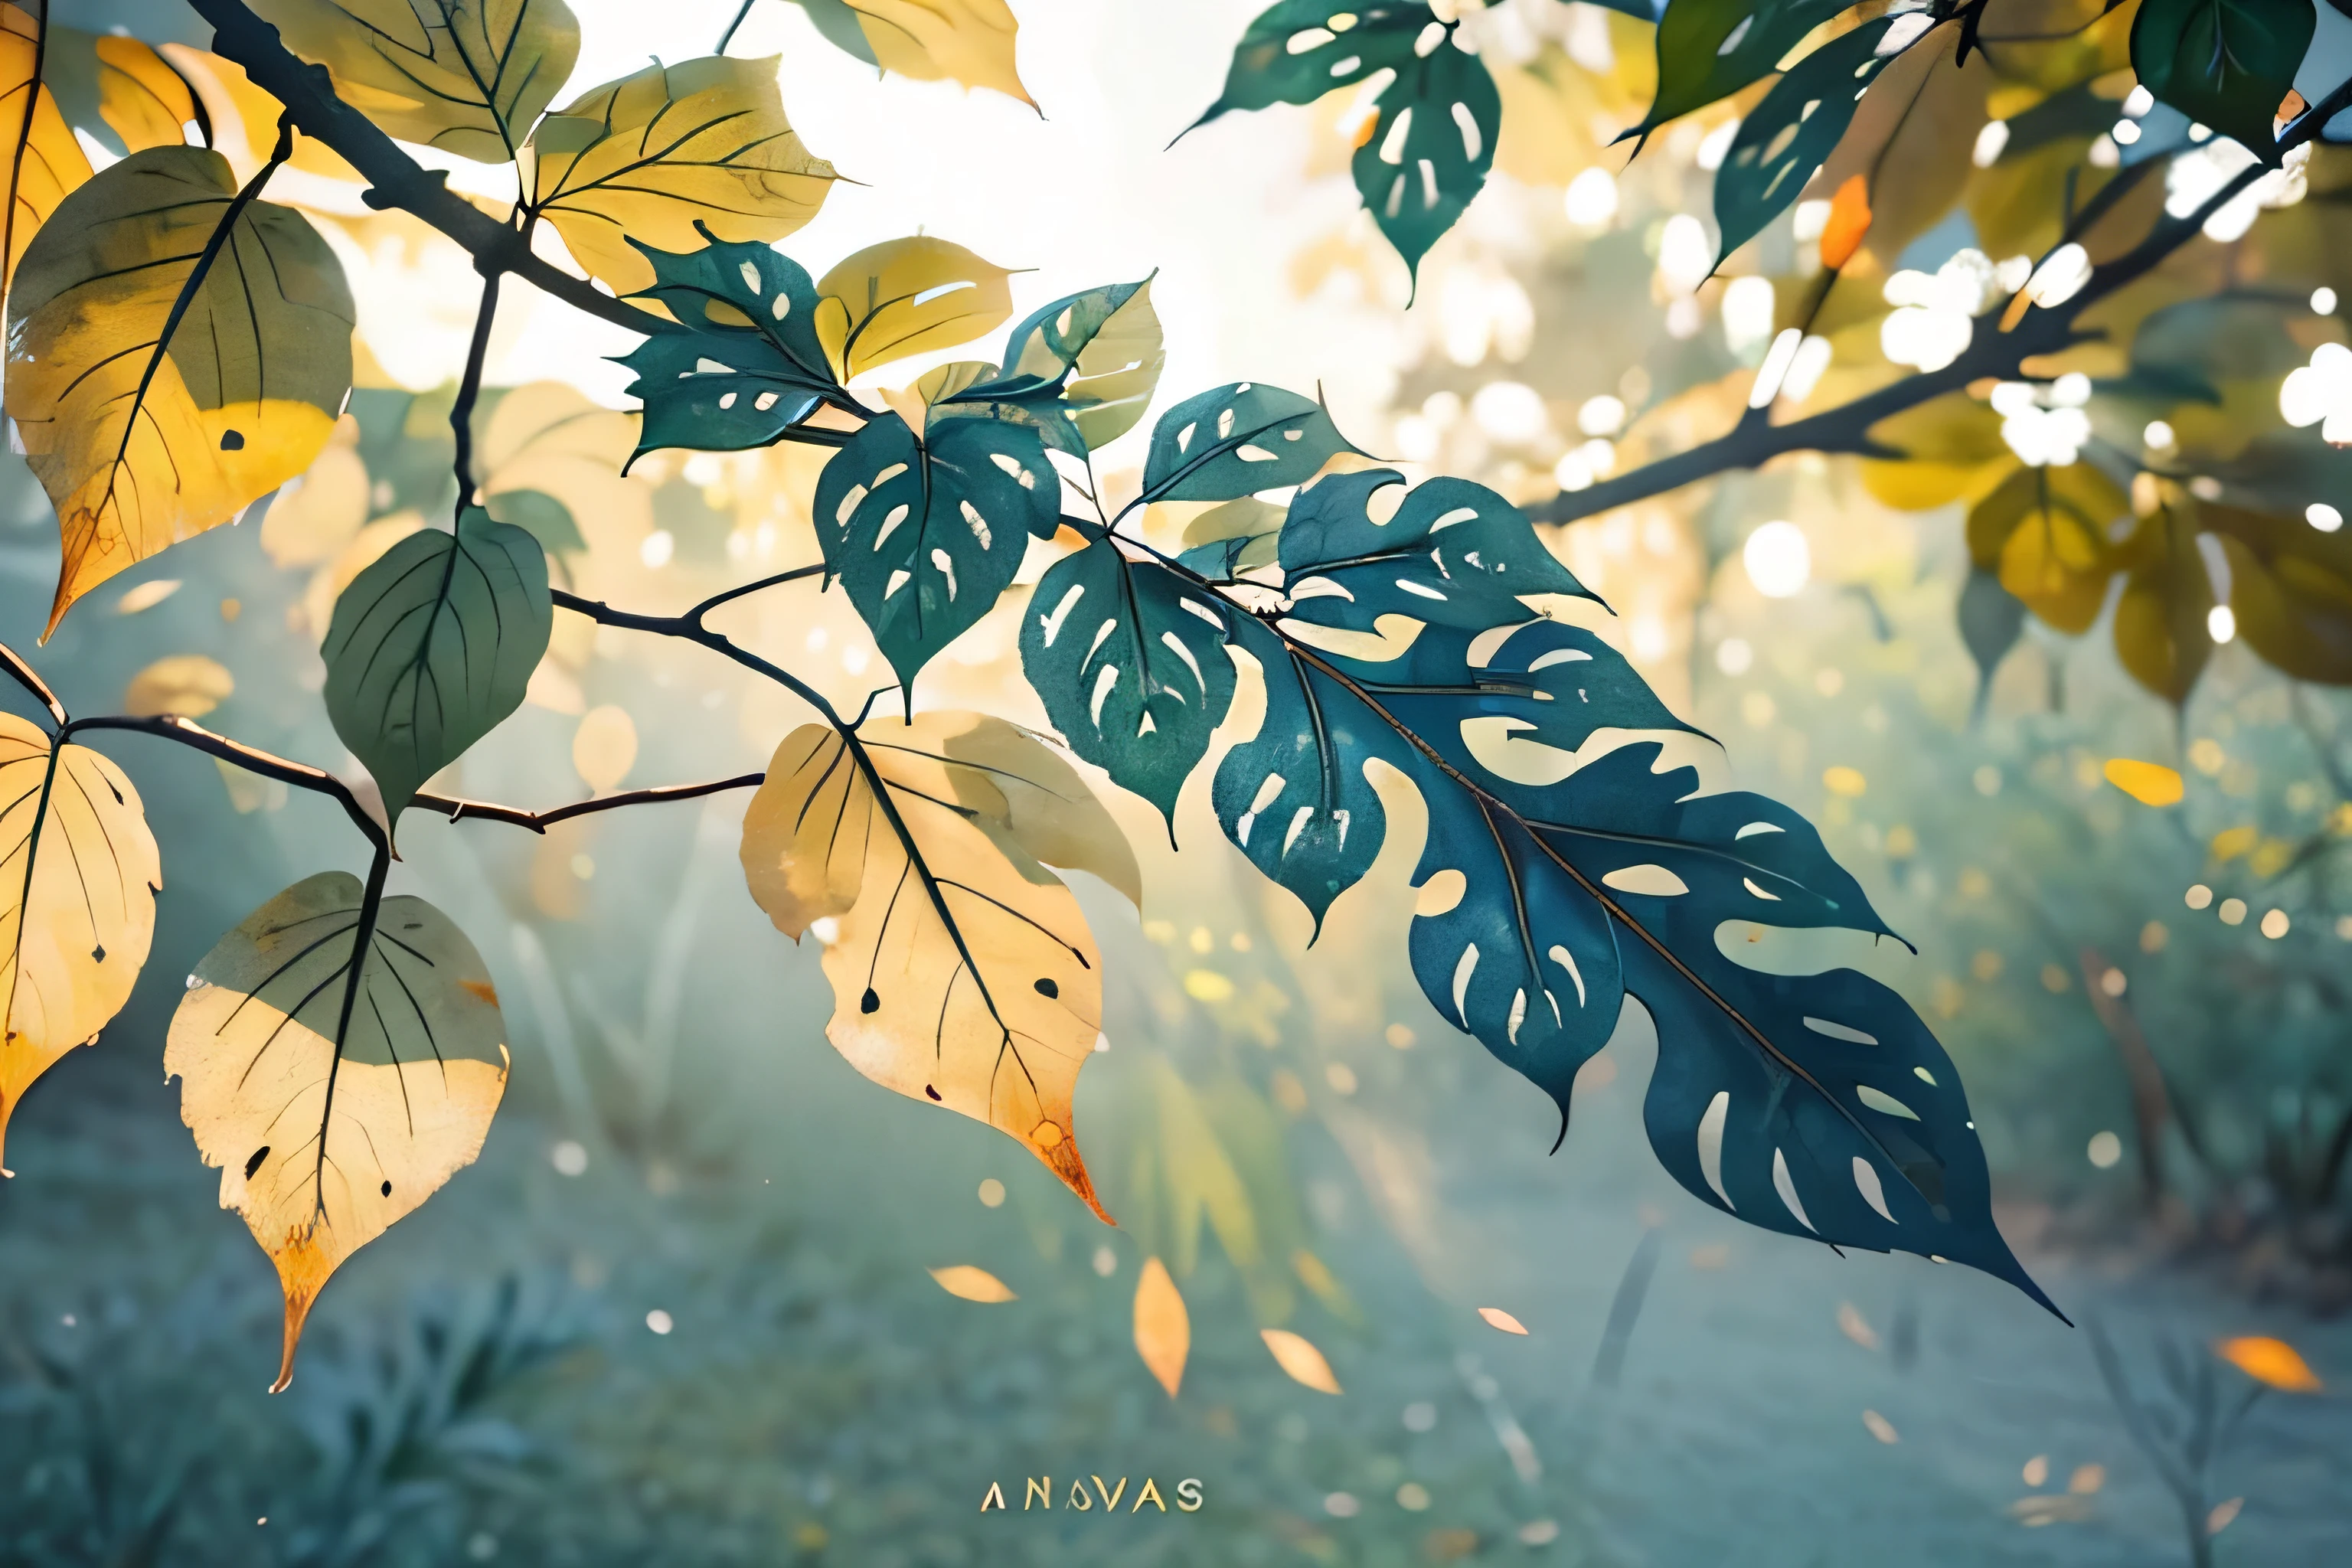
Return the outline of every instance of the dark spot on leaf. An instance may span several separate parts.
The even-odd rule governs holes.
[[[265,1145],[256,1150],[248,1159],[244,1169],[244,1177],[249,1181],[254,1175],[269,1152],[269,1146]]]
[[[392,1194],[393,1185],[389,1180],[385,1180],[381,1186],[381,1194],[387,1197]]]
[[[943,1102],[943,1098],[933,1086],[927,1084],[924,1089],[928,1097],[935,1102]]]
[[[1038,994],[1050,999],[1058,999],[1058,985],[1051,977],[1036,979],[1034,988]]]
[[[860,1003],[861,1013],[870,1015],[877,1011],[880,1005],[879,996],[874,989],[868,987],[864,992]]]
[[[244,449],[246,443],[243,434],[236,429],[230,429],[224,432],[219,443],[221,451],[238,451]]]

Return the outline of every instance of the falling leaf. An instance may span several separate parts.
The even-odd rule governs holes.
[[[1841,1301],[1837,1312],[1837,1321],[1840,1331],[1846,1338],[1865,1350],[1876,1351],[1880,1342],[1874,1331],[1853,1304],[1849,1301]]]
[[[235,684],[232,673],[218,662],[203,655],[176,655],[155,660],[133,677],[126,689],[123,700],[125,712],[139,717],[175,714],[191,718],[204,717],[233,694]]]
[[[421,1204],[478,1154],[505,1088],[509,1062],[494,988],[474,946],[442,912],[415,897],[384,898],[375,910],[355,877],[329,871],[291,886],[253,912],[199,963],[171,1025],[164,1061],[166,1075],[183,1079],[182,1113],[206,1163],[222,1168],[221,1206],[237,1210],[278,1268],[285,1298],[283,1352],[275,1390],[287,1386],[305,1317],[325,1282],[342,1260]],[[359,931],[374,915],[362,963]]]
[[[112,761],[91,749],[68,743],[52,762],[50,737],[20,716],[0,713],[0,954],[5,954],[5,1037],[0,1037],[0,1140],[25,1089],[70,1048],[93,1042],[128,998],[149,951],[154,922],[154,894],[162,885],[158,853],[135,788]]]
[[[1161,1260],[1157,1256],[1147,1258],[1140,1270],[1133,1307],[1135,1344],[1141,1359],[1172,1400],[1177,1396],[1190,1346],[1189,1318],[1183,1299]]]
[[[2169,766],[2126,758],[2113,758],[2105,763],[2104,773],[2106,781],[2144,805],[2158,807],[2172,805],[2183,799],[2184,788],[2181,773]]]
[[[2293,1393],[2319,1393],[2325,1385],[2296,1350],[2278,1339],[2263,1337],[2237,1337],[2221,1342],[2215,1348],[2217,1354],[2252,1377],[2272,1388]]]
[[[292,210],[257,200],[243,207],[216,252],[210,245],[238,192],[228,164],[216,152],[169,146],[134,153],[69,195],[25,255],[9,302],[6,408],[59,518],[64,556],[48,631],[76,599],[130,565],[221,522],[309,467],[326,442],[350,386],[353,308],[338,262],[316,232]]]
[[[590,709],[583,717],[572,739],[572,754],[575,769],[594,793],[602,794],[616,788],[635,763],[638,747],[637,732],[630,715],[621,708],[607,704]]]
[[[955,1265],[929,1270],[935,1281],[948,1293],[964,1300],[985,1303],[998,1303],[1017,1300],[1016,1294],[996,1277],[985,1270],[972,1265]]]
[[[1261,1337],[1283,1371],[1295,1381],[1315,1390],[1335,1395],[1343,1393],[1322,1352],[1307,1339],[1292,1331],[1272,1328],[1261,1329]]]
[[[1862,1415],[1863,1423],[1873,1437],[1883,1444],[1891,1446],[1900,1442],[1899,1435],[1891,1422],[1874,1409],[1865,1409]]]
[[[1821,258],[1824,267],[1832,269],[1843,268],[1859,247],[1869,229],[1872,217],[1867,180],[1860,174],[1850,175],[1838,188],[1819,240]]]
[[[2072,1495],[2084,1496],[2095,1494],[2104,1487],[2106,1474],[2104,1467],[2095,1462],[2079,1466],[2069,1479],[2068,1490]]]
[[[915,354],[967,342],[1011,319],[1010,273],[960,245],[933,237],[917,236],[871,246],[842,260],[817,281],[816,321],[820,340],[844,381],[874,367]]]
[[[2038,1489],[2045,1483],[2049,1476],[2050,1467],[2047,1456],[2038,1454],[2027,1461],[2021,1471],[2021,1478],[2025,1485]]]
[[[286,47],[300,58],[328,67],[337,95],[394,137],[487,163],[510,163],[531,126],[570,74],[579,50],[579,24],[562,0],[254,0],[251,9],[280,30]]]
[[[1019,79],[1015,58],[1016,20],[1004,0],[856,0],[856,20],[875,59],[884,69],[918,80],[952,79],[968,87],[990,89],[1035,107]]]
[[[2229,1499],[2216,1505],[2209,1511],[2205,1523],[2206,1533],[2209,1538],[2217,1535],[2235,1520],[2242,1510],[2245,1500],[2241,1496]]]
[[[156,146],[180,146],[190,141],[184,128],[191,121],[202,126],[205,114],[189,84],[148,45],[130,37],[108,36],[96,38],[93,48],[100,64],[98,81],[100,117],[123,142],[127,153]]]
[[[46,85],[35,86],[40,58],[40,23],[20,6],[0,4],[0,125],[7,128],[0,138],[9,173],[5,244],[0,244],[0,287],[5,287],[39,229],[66,196],[91,177],[89,162]],[[28,104],[27,91],[37,94]]]
[[[731,242],[775,241],[813,218],[836,176],[832,164],[811,155],[786,117],[776,81],[777,61],[709,57],[667,68],[657,65],[593,90],[540,123],[527,148],[525,186],[575,258],[593,276],[625,294],[654,282],[654,268],[627,240],[683,253],[712,238]]]
[[[126,591],[117,603],[116,613],[125,616],[140,614],[157,605],[176,593],[183,584],[180,579],[160,578],[142,583]]]
[[[1105,1219],[1074,1138],[1071,1102],[1076,1078],[1100,1033],[1101,958],[1075,897],[1034,855],[1065,850],[1022,832],[1019,811],[994,780],[1001,770],[1015,793],[1053,774],[1022,760],[1045,753],[1036,742],[995,737],[988,769],[957,760],[959,738],[1003,721],[969,713],[931,712],[908,724],[876,720],[858,729],[856,750],[828,726],[806,725],[784,738],[745,816],[741,858],[751,894],[782,931],[797,940],[817,918],[840,922],[822,961],[837,999],[827,1037],[854,1067],[886,1088],[981,1120],[1016,1138]]]
[[[2026,1497],[2012,1503],[2010,1510],[2011,1516],[2029,1528],[2038,1528],[2059,1522],[2082,1522],[2095,1517],[2095,1509],[2087,1498],[2066,1494]]]

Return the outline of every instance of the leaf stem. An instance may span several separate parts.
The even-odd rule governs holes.
[[[482,268],[483,286],[464,372],[448,417],[455,442],[453,467],[458,488],[457,508],[460,513],[473,502],[478,489],[473,471],[473,416],[481,384],[488,341],[496,315],[501,274],[498,269]]]
[[[698,626],[708,614],[727,604],[766,589],[822,574],[826,569],[823,562],[796,568],[723,591],[706,599],[690,609],[681,619]]]
[[[67,711],[53,691],[37,672],[13,648],[0,643],[0,669],[44,705],[60,730],[68,723]]]

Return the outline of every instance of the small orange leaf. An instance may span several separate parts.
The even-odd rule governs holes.
[[[998,1303],[1017,1300],[1015,1293],[991,1273],[975,1266],[957,1265],[928,1270],[935,1280],[948,1293],[964,1300],[985,1303]]]
[[[2105,765],[2104,773],[2106,781],[2141,803],[2155,808],[2178,804],[2184,796],[2183,778],[2177,770],[2161,764],[2121,757],[2110,759]]]
[[[2317,1393],[2325,1386],[2298,1352],[2283,1341],[2265,1337],[2240,1337],[2223,1341],[2214,1347],[2218,1355],[2258,1381],[2273,1388],[2294,1393]]]
[[[1528,1335],[1528,1331],[1515,1316],[1498,1308],[1483,1307],[1476,1310],[1482,1319],[1494,1328],[1506,1332],[1520,1335]]]
[[[1847,178],[1836,193],[1820,240],[1820,254],[1824,266],[1832,269],[1840,268],[1855,254],[1870,227],[1873,217],[1866,178],[1858,173]]]
[[[1335,1395],[1342,1392],[1324,1355],[1307,1339],[1288,1331],[1269,1328],[1261,1331],[1263,1340],[1283,1371],[1296,1381],[1310,1388]]]
[[[1171,1399],[1177,1396],[1189,1351],[1189,1317],[1182,1298],[1160,1258],[1148,1258],[1140,1271],[1133,1308],[1135,1342],[1140,1358]]]

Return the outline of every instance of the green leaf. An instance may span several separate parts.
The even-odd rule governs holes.
[[[2272,128],[2280,106],[2312,41],[2317,22],[2312,0],[2145,0],[2132,27],[2129,53],[2140,82],[2160,101],[2235,140],[2265,163],[2276,164],[2281,157]]]
[[[2207,621],[2215,602],[2212,584],[2195,541],[2198,522],[2180,507],[2162,507],[2144,520],[2118,553],[2130,563],[2113,616],[2113,637],[2119,661],[2140,686],[2179,707],[2185,704],[2213,649]]]
[[[877,415],[823,469],[813,502],[829,577],[838,577],[909,695],[921,666],[989,611],[1018,569],[1031,534],[1049,538],[1058,525],[1060,486],[1034,430],[1007,422],[967,417],[937,422],[920,441],[897,414]]]
[[[1336,10],[1327,0],[1282,0],[1254,19],[1236,46],[1223,93],[1188,131],[1237,110],[1255,110],[1279,103],[1308,105],[1335,89],[1358,82],[1383,69],[1401,70],[1415,58],[1416,46],[1434,33],[1433,47],[1445,44],[1452,31],[1427,4],[1381,0],[1350,12]],[[1349,26],[1335,28],[1329,24],[1342,14],[1355,18]]]
[[[1178,559],[1190,569],[1213,577],[1228,580],[1248,571],[1277,563],[1279,536],[1289,509],[1248,496],[1214,507],[1192,520],[1186,527],[1181,540],[1186,548]]]
[[[1170,409],[1155,425],[1146,461],[1142,500],[1230,500],[1267,489],[1304,483],[1338,452],[1357,450],[1339,434],[1321,404],[1282,389],[1240,382],[1201,394]]]
[[[1805,57],[1782,76],[1740,127],[1716,178],[1713,207],[1721,237],[1717,258],[1727,258],[1790,205],[1842,139],[1868,85],[1902,50],[1882,56],[1875,51],[1895,23],[1883,17],[1833,38]]]
[[[588,546],[569,508],[551,495],[533,489],[513,489],[487,497],[485,505],[491,517],[499,522],[516,526],[531,534],[550,555],[587,553]]]
[[[1107,537],[1054,564],[1039,584],[1022,623],[1021,647],[1024,673],[1045,703],[1048,716],[1074,752],[1105,769],[1115,782],[1153,802],[1173,826],[1177,797],[1231,704],[1236,675],[1225,647],[1239,610],[1156,563],[1131,561]]]
[[[832,395],[842,395],[815,327],[816,289],[804,268],[764,244],[716,242],[685,254],[636,246],[656,272],[656,281],[640,294],[658,300],[681,325],[681,331],[653,333],[619,362],[636,374],[628,390],[645,405],[637,456],[653,449],[739,450],[771,445]]]
[[[1125,433],[1139,420],[1153,394],[1165,356],[1161,329],[1150,298],[1150,279],[1138,283],[1104,287],[1058,300],[1016,324],[1008,338],[1002,372],[948,395],[934,407],[933,418],[1012,406],[1037,426],[1048,445],[1079,458]]]
[[[1492,489],[1458,479],[1436,478],[1409,490],[1386,521],[1373,521],[1369,510],[1380,491],[1407,483],[1395,470],[1375,469],[1328,477],[1301,490],[1281,531],[1279,553],[1295,620],[1369,632],[1382,615],[1400,614],[1433,625],[1475,629],[1510,623],[1530,613],[1521,600],[1529,595],[1563,595],[1596,599],[1541,543],[1526,516]]]
[[[1973,711],[1982,714],[1995,671],[2010,649],[2017,644],[2028,612],[2025,604],[2003,587],[1998,574],[1973,566],[1958,601],[1957,615],[1962,639],[1979,672],[1979,686]]]
[[[1475,198],[1493,163],[1502,113],[1499,89],[1483,61],[1443,43],[1403,66],[1377,100],[1377,121],[1370,135],[1356,151],[1350,166],[1360,196],[1381,229],[1416,277],[1418,262]]]
[[[819,34],[835,47],[868,65],[879,66],[878,60],[860,25],[857,13],[846,0],[793,0],[807,13]]]
[[[462,510],[454,533],[430,530],[404,538],[359,575],[339,598],[322,652],[328,667],[325,703],[337,733],[376,779],[388,817],[394,820],[425,782],[515,710],[549,642],[552,616],[545,556],[540,542],[522,528],[495,521],[479,507]]]
[[[1652,106],[1641,123],[1617,139],[1645,135],[1663,124],[1729,96],[1779,69],[1780,61],[1817,26],[1849,8],[1854,0],[1669,0],[1656,29],[1657,85]]]
[[[2212,503],[2199,504],[2198,524],[2221,540],[2230,566],[2230,599],[2241,635],[2264,661],[2297,679],[2352,686],[2352,539],[2340,531],[2323,534],[2298,517],[2284,517]]]

